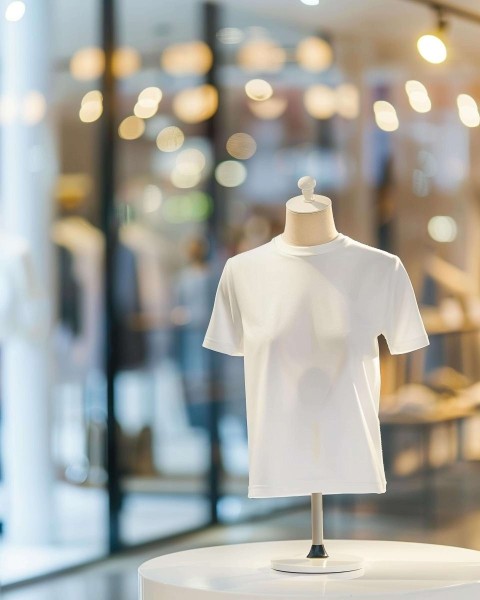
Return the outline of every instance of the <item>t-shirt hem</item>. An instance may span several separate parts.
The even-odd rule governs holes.
[[[314,480],[304,482],[300,485],[296,486],[280,486],[248,485],[248,498],[296,496],[308,496],[314,493],[331,494],[382,493],[386,493],[386,481],[362,481],[358,482],[329,480]]]
[[[202,346],[211,350],[219,352],[233,356],[244,356],[243,352],[234,346],[223,341],[216,340],[209,337],[205,337]]]
[[[417,337],[394,344],[389,348],[391,354],[400,354],[410,352],[417,349],[428,346],[430,343],[428,336],[423,335]]]

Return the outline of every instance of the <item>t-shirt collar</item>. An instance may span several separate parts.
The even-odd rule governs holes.
[[[318,245],[306,246],[299,246],[290,244],[285,241],[282,234],[275,236],[271,241],[276,250],[283,254],[301,256],[308,256],[320,254],[335,250],[344,246],[348,237],[340,232],[339,232],[336,237],[329,241]]]

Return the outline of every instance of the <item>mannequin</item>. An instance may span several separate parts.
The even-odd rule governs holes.
[[[282,236],[286,243],[299,246],[311,246],[326,243],[334,239],[338,235],[333,216],[331,199],[326,196],[317,195],[313,194],[316,183],[315,179],[307,176],[299,179],[298,186],[302,191],[302,195],[291,198],[286,205],[286,218],[284,231]],[[329,556],[324,546],[323,533],[323,498],[322,493],[316,492],[311,494],[312,545],[310,551],[305,559],[292,558],[272,560],[272,567],[277,570],[295,572],[340,572],[360,569],[362,565],[361,557],[348,556],[344,555]],[[312,561],[307,559],[317,559]]]
[[[53,469],[49,449],[49,419],[48,402],[50,398],[48,364],[45,358],[51,318],[47,292],[44,287],[28,240],[16,233],[11,233],[0,228],[0,343],[2,347],[2,367],[0,384],[2,396],[2,421],[3,429],[2,444],[3,478],[8,498],[5,533],[5,540],[12,545],[50,542],[52,534],[52,508]]]
[[[272,568],[282,571],[324,573],[356,571],[362,569],[363,557],[329,556],[322,543],[321,494],[385,493],[387,488],[378,415],[380,404],[380,369],[378,336],[383,334],[391,354],[402,354],[427,347],[430,343],[407,270],[398,256],[357,241],[334,229],[330,199],[313,195],[315,180],[303,177],[299,183],[303,195],[289,200],[285,236],[281,233],[265,243],[227,259],[218,283],[210,320],[202,343],[203,347],[232,356],[243,356],[249,452],[248,498],[312,496],[313,543],[308,557],[272,558]],[[306,245],[286,242],[287,237]]]

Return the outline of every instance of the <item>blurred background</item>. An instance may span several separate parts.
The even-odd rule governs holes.
[[[325,537],[421,541],[480,548],[480,113],[480,6],[472,0],[433,3],[408,0],[224,0],[213,3],[196,0],[0,0],[0,568],[7,599],[53,598],[52,587],[77,591],[74,598],[136,598],[136,569],[141,559],[181,547],[262,539],[310,538],[310,498],[247,499],[248,461],[242,359],[212,352],[201,346],[220,273],[227,258],[266,242],[283,230],[286,200],[298,194],[297,179],[307,174],[317,179],[317,193],[331,197],[337,229],[358,240],[401,256],[412,280],[431,345],[412,354],[392,356],[380,337],[382,376],[381,423],[388,493],[325,496]],[[135,551],[117,571],[104,559]],[[57,577],[66,570],[94,564],[83,576]],[[39,587],[31,582],[57,574]]]

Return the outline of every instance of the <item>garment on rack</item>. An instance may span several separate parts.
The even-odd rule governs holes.
[[[23,237],[5,232],[0,230],[0,342],[13,337],[23,337],[32,340],[44,338],[48,334],[51,321],[51,315],[46,293],[40,282],[40,278],[34,263],[32,252],[28,243]]]
[[[74,259],[72,253],[63,246],[57,245],[58,255],[58,291],[59,319],[62,324],[66,328],[75,336],[80,334],[82,327],[81,300],[82,289],[74,275]]]
[[[71,216],[59,219],[52,225],[52,238],[57,250],[57,282],[59,293],[58,314],[55,341],[59,374],[68,377],[73,374],[83,376],[91,369],[103,369],[103,281],[104,237],[101,231],[82,217]]]
[[[117,370],[128,370],[144,367],[147,357],[147,349],[145,333],[135,326],[136,317],[140,314],[140,304],[138,282],[137,261],[134,252],[124,244],[119,243],[116,248],[114,264],[115,273],[114,278],[114,299],[115,321],[117,330],[116,335],[117,344],[115,350]]]

